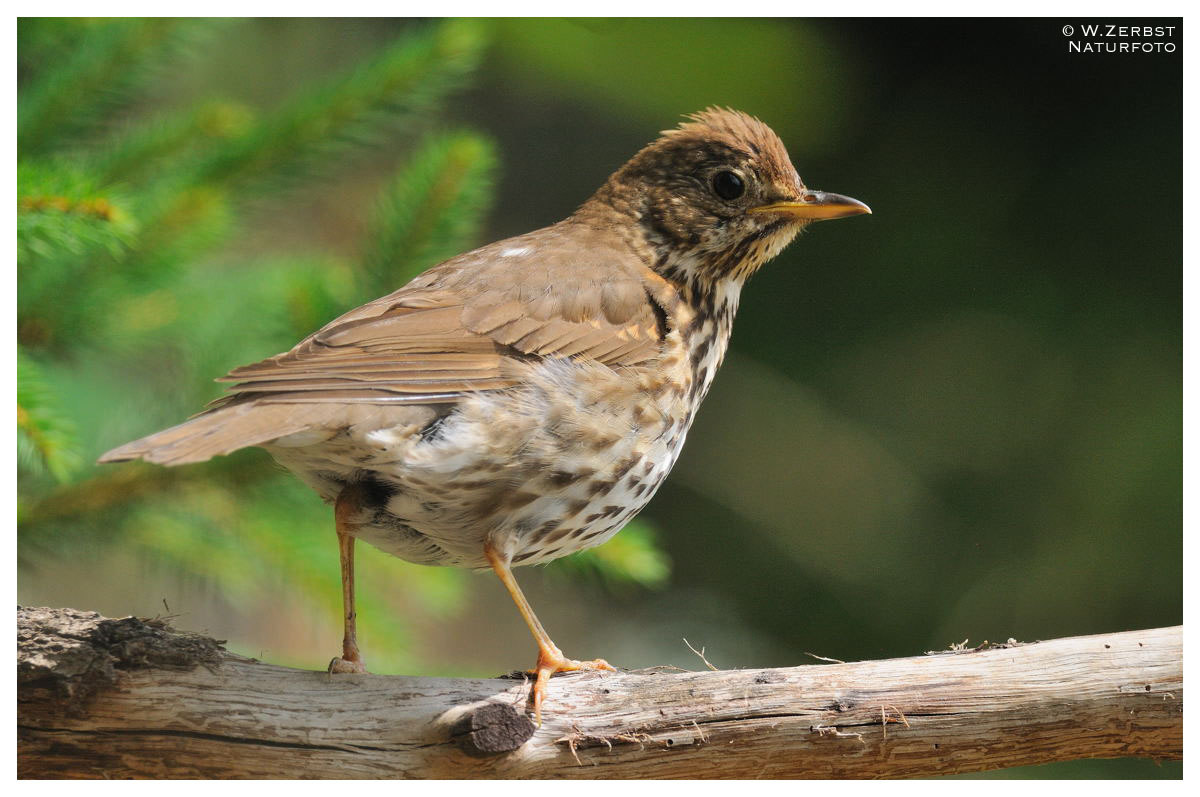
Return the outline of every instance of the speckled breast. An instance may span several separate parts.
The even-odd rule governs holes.
[[[617,370],[586,360],[549,359],[523,364],[519,388],[467,396],[451,414],[429,428],[418,430],[402,426],[349,430],[317,445],[287,448],[267,447],[278,461],[323,494],[331,494],[329,485],[369,481],[371,499],[355,520],[354,535],[400,558],[424,564],[487,567],[482,550],[488,541],[515,564],[543,562],[602,543],[620,530],[650,499],[670,471],[683,445],[697,399],[690,360],[676,334],[661,359],[648,367]]]

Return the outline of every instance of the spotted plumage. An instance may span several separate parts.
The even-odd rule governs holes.
[[[812,220],[867,213],[861,202],[805,188],[778,137],[761,121],[737,112],[710,108],[641,150],[570,217],[552,226],[486,246],[435,266],[395,292],[350,311],[284,353],[229,373],[230,392],[193,420],[110,451],[102,462],[140,458],[168,465],[198,462],[248,446],[261,446],[335,507],[346,598],[346,643],[334,671],[362,670],[353,629],[353,539],[361,539],[401,558],[423,564],[496,569],[539,641],[539,678],[532,697],[538,707],[546,677],[554,671],[607,664],[565,660],[541,627],[508,571],[512,565],[541,563],[606,541],[651,499],[678,457],[695,414],[726,352],[743,284]]]

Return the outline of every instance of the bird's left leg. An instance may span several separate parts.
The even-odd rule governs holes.
[[[540,725],[542,704],[548,679],[557,672],[581,670],[616,670],[603,659],[580,661],[568,659],[551,639],[536,616],[512,574],[507,557],[500,554],[489,544],[485,546],[485,557],[510,594],[533,635],[538,646],[537,668],[528,672],[537,676],[530,696],[535,715],[535,721]]]
[[[354,547],[356,539],[350,532],[351,519],[360,508],[362,489],[360,485],[352,484],[343,489],[336,500],[334,509],[335,523],[339,546],[343,600],[344,637],[342,655],[331,660],[327,670],[331,673],[366,673],[367,671],[357,644],[354,575]]]

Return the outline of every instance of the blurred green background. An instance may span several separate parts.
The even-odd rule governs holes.
[[[111,616],[173,614],[179,626],[224,637],[235,652],[320,670],[341,644],[337,551],[329,508],[257,450],[182,470],[90,464],[106,449],[183,419],[221,392],[212,377],[282,350],[346,309],[397,287],[427,266],[470,247],[560,220],[656,132],[711,104],[753,112],[780,133],[806,183],[867,201],[874,216],[812,228],[747,286],[729,355],[671,477],[635,524],[595,552],[516,572],[551,634],[569,656],[603,656],[621,667],[702,667],[684,637],[719,668],[809,664],[808,652],[844,660],[912,655],[960,641],[1032,640],[1182,623],[1182,54],[1068,54],[1058,20],[244,20],[21,20],[18,24],[18,423],[19,603],[95,609]],[[369,667],[379,673],[491,675],[533,663],[534,646],[494,577],[407,564],[360,545],[360,634]],[[1096,760],[1000,773],[1045,777],[1180,777],[1182,764]]]

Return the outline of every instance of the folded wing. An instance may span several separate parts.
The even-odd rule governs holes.
[[[192,462],[314,428],[334,428],[349,405],[448,405],[473,392],[501,390],[514,386],[512,361],[551,357],[586,358],[614,367],[640,366],[659,356],[666,316],[653,295],[661,288],[661,280],[626,252],[572,248],[570,257],[556,257],[541,241],[548,229],[461,255],[428,271],[403,288],[341,316],[287,352],[234,370],[220,380],[235,383],[208,410],[188,422],[108,452],[100,461],[142,458],[165,464]]]

